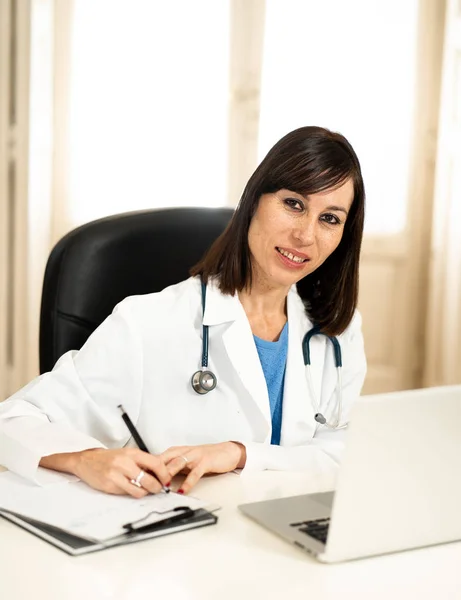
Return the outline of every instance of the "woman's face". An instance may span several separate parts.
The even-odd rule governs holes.
[[[353,182],[349,179],[339,187],[306,196],[284,189],[268,194],[262,195],[249,227],[248,241],[251,254],[254,282],[271,289],[287,289],[300,280],[317,269],[339,245],[354,195]]]

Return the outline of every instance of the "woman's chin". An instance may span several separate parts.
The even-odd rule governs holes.
[[[277,273],[277,275],[273,274],[273,276],[268,278],[272,285],[277,288],[284,288],[288,290],[290,288],[306,275],[303,273],[283,273],[281,274]]]
[[[285,267],[285,265],[273,264],[267,269],[261,269],[255,270],[256,280],[260,279],[261,281],[265,281],[268,286],[272,288],[278,288],[288,290],[295,284],[311,272],[313,270],[304,268],[302,269],[293,269]],[[256,275],[259,271],[261,278]]]

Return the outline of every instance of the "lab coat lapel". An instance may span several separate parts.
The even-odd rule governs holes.
[[[305,334],[313,325],[306,315],[304,306],[294,287],[288,294],[287,302],[289,333],[287,365],[285,375],[282,421],[281,444],[289,446],[304,444],[315,435],[316,425],[314,417],[316,410],[315,400],[311,396],[308,385],[306,369],[304,365],[302,349],[302,342]],[[312,383],[317,398],[320,399],[325,353],[325,336],[314,336],[310,343]]]
[[[271,421],[270,409],[267,386],[249,322],[236,293],[235,296],[223,295],[211,281],[207,288],[206,307],[204,317],[204,324],[211,326],[230,322],[229,326],[223,334],[223,343],[230,361],[242,383],[261,412],[266,422],[270,425]]]
[[[267,386],[263,371],[250,326],[242,307],[243,316],[235,321],[223,335],[223,341],[230,360],[243,384],[263,415],[266,421],[270,424],[271,422],[270,407]]]

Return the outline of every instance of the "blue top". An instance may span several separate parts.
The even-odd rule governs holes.
[[[281,436],[282,411],[284,380],[286,365],[288,342],[288,323],[286,323],[281,333],[278,341],[272,342],[264,340],[256,336],[253,336],[262,366],[268,390],[271,413],[272,425],[272,431],[271,444],[279,445]]]

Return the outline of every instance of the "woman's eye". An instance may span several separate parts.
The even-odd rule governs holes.
[[[328,213],[330,214],[325,214],[321,216],[322,220],[329,224],[338,225],[342,222],[340,220],[336,215]]]
[[[299,211],[303,210],[304,207],[302,203],[298,200],[294,198],[285,198],[284,201],[285,205],[295,210]]]

